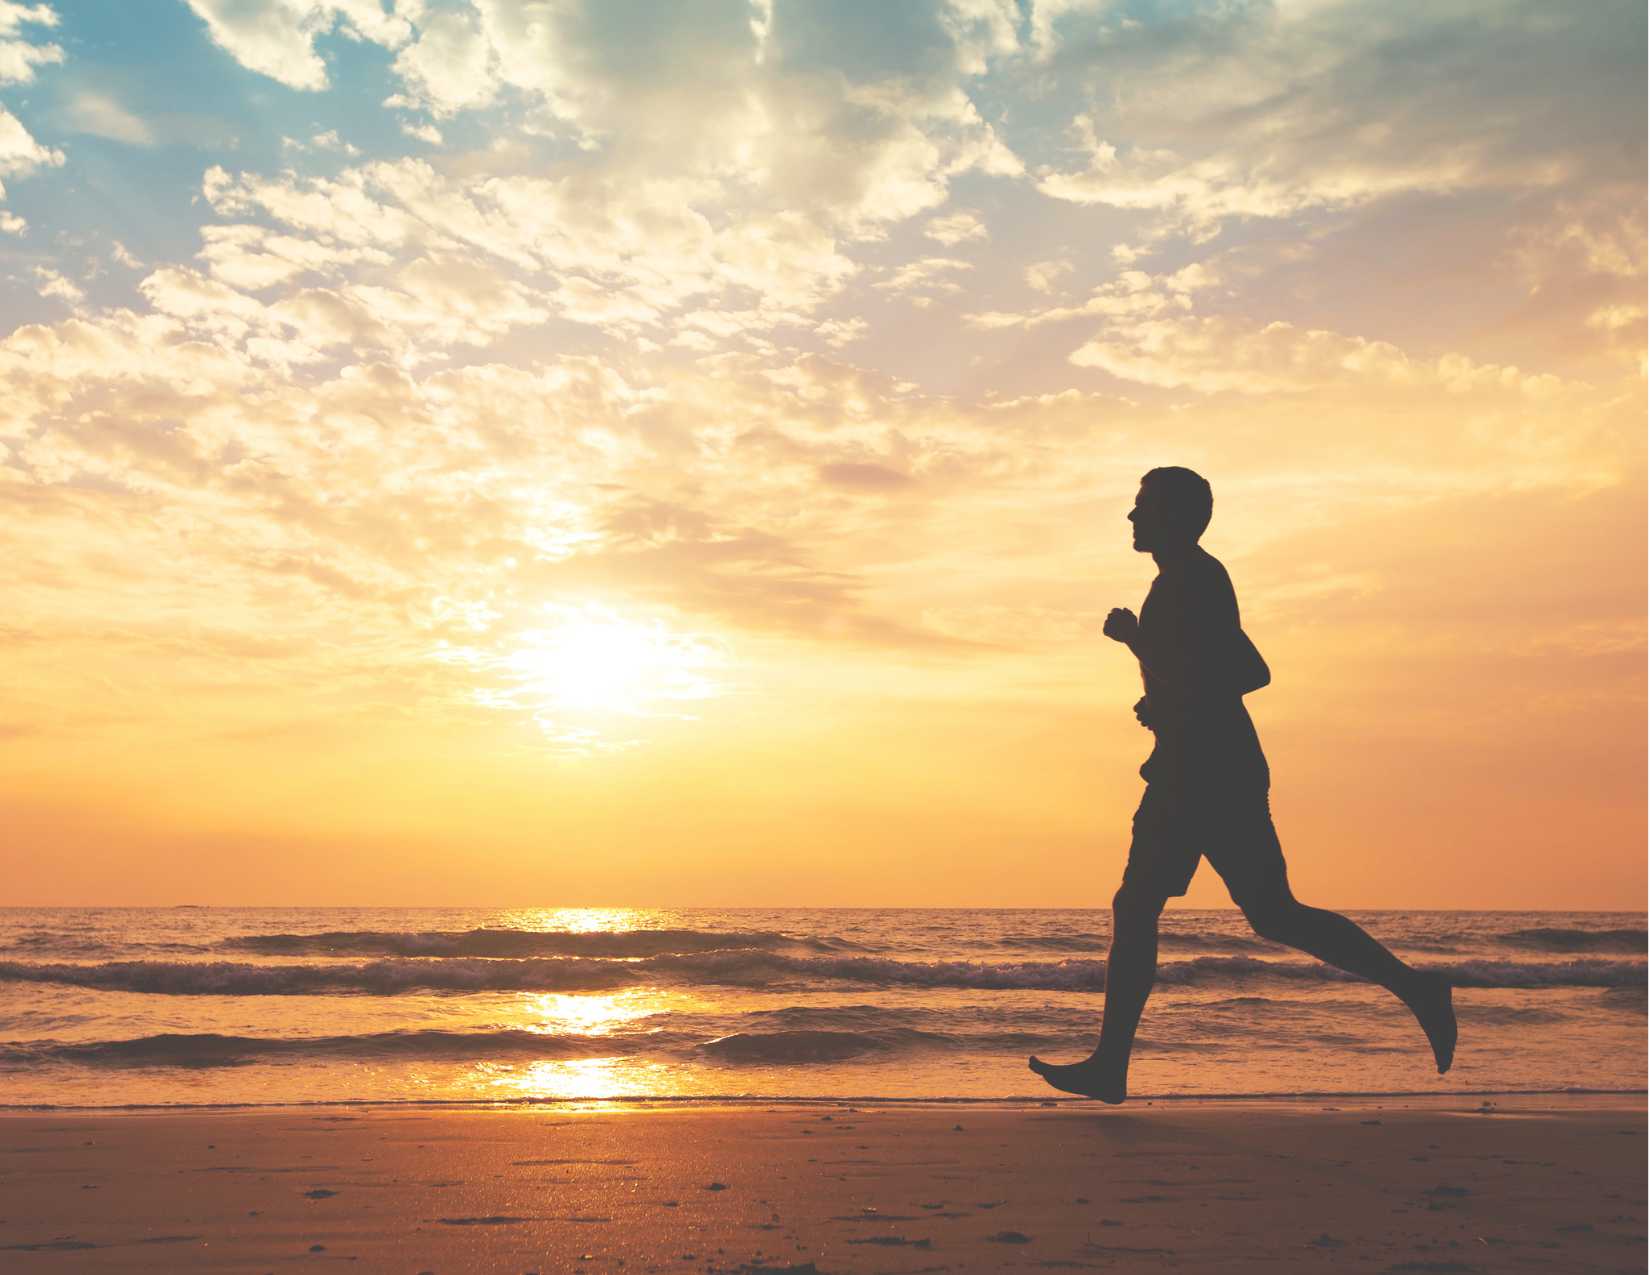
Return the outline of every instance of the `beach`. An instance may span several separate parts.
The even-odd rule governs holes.
[[[303,1268],[414,1272],[701,1271],[909,1272],[1027,1270],[1490,1272],[1642,1272],[1646,1261],[1645,1104],[1641,1096],[1470,1097],[1141,1100],[1116,1109],[1085,1101],[921,1104],[824,1101],[733,1103],[554,1103],[504,1107],[339,1105],[234,1109],[12,1112],[0,1117],[0,1269],[22,1271],[271,1271]]]

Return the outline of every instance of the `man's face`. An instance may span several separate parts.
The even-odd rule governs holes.
[[[1133,548],[1138,552],[1149,553],[1165,546],[1167,529],[1162,500],[1162,493],[1147,484],[1142,484],[1137,494],[1134,506],[1128,516],[1133,528]]]

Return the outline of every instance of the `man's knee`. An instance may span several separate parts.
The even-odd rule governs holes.
[[[1294,919],[1301,906],[1288,891],[1267,891],[1245,899],[1239,904],[1249,924],[1258,935],[1269,940],[1285,942],[1294,929]]]
[[[1114,895],[1112,903],[1113,934],[1125,934],[1141,930],[1154,929],[1167,900],[1158,892],[1143,888],[1137,884],[1126,881]]]

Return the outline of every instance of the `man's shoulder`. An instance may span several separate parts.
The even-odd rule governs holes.
[[[1188,562],[1182,585],[1190,605],[1214,607],[1223,610],[1236,605],[1236,593],[1227,570],[1217,558],[1200,548]]]
[[[1193,570],[1224,579],[1229,579],[1226,569],[1221,561],[1199,545],[1196,552],[1190,559],[1190,565]]]
[[[1208,590],[1231,591],[1232,586],[1229,574],[1219,559],[1199,548],[1186,562],[1182,578],[1188,587],[1200,591]]]

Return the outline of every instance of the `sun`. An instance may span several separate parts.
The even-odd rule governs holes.
[[[546,624],[519,633],[514,649],[503,657],[504,670],[515,683],[516,699],[553,712],[580,714],[617,714],[635,717],[659,715],[672,703],[711,698],[722,690],[710,674],[724,663],[720,647],[702,636],[675,632],[663,620],[627,618],[610,608],[597,603],[567,604],[546,604]]]

